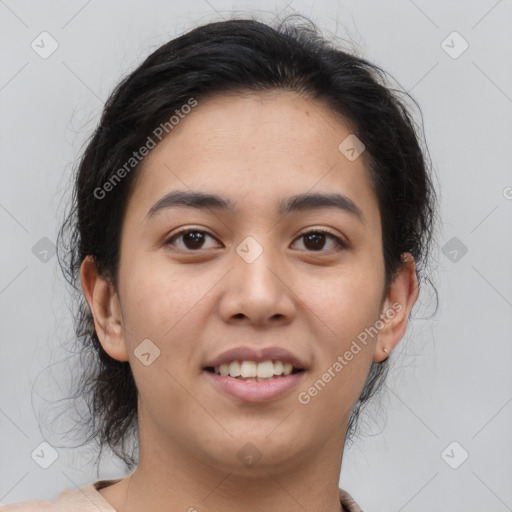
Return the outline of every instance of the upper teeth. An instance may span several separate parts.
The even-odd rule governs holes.
[[[281,361],[272,361],[270,360],[258,363],[251,361],[233,361],[228,364],[223,364],[215,367],[215,373],[225,376],[248,378],[270,378],[275,375],[291,375],[294,366],[290,363],[284,363]]]

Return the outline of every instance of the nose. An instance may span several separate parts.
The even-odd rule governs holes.
[[[285,264],[271,248],[269,244],[258,242],[253,237],[248,237],[247,243],[241,243],[234,252],[232,262],[233,267],[231,271],[223,282],[223,291],[219,306],[220,315],[225,322],[247,322],[256,326],[264,326],[273,323],[285,324],[292,321],[296,313],[296,306],[297,298],[293,291],[290,274],[287,270]]]

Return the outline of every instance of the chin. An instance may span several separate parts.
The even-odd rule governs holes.
[[[228,437],[227,433],[223,443],[219,440],[206,448],[202,460],[209,459],[214,466],[220,471],[239,474],[245,477],[251,476],[255,477],[268,476],[268,473],[278,473],[297,466],[306,454],[308,444],[305,440],[303,451],[298,437],[299,431],[293,433],[289,430],[281,432],[279,436],[270,430],[253,430]],[[279,424],[275,423],[274,428]]]

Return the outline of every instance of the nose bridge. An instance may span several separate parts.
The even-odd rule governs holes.
[[[235,252],[233,256],[233,267],[222,302],[221,309],[225,320],[241,314],[254,322],[262,323],[273,317],[281,316],[290,317],[293,312],[293,302],[289,296],[290,292],[279,274],[282,273],[281,264],[276,257],[276,249],[270,246],[269,237],[255,235],[247,237],[235,247]]]
[[[266,293],[272,292],[269,288],[279,288],[279,283],[275,276],[277,269],[277,265],[275,249],[271,247],[269,237],[265,237],[261,235],[257,237],[249,235],[236,247],[235,268],[237,276],[245,286],[246,293],[248,288],[252,288],[257,293],[259,289],[263,288]]]

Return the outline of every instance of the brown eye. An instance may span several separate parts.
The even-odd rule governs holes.
[[[304,245],[307,251],[314,251],[318,252],[323,250],[328,239],[334,241],[334,247],[339,249],[347,247],[341,240],[340,238],[331,233],[327,231],[321,230],[315,230],[302,234],[297,240],[304,240]]]
[[[347,247],[345,243],[337,236],[325,230],[313,230],[299,236],[297,240],[303,240],[304,249],[310,252],[325,252],[330,249],[336,249],[340,250]],[[188,228],[175,234],[166,241],[166,245],[170,245],[174,246],[178,249],[186,251],[198,251],[204,249],[205,241],[207,238],[216,239],[210,234],[203,230]],[[331,247],[324,248],[331,240]],[[182,243],[174,243],[179,240]]]
[[[190,229],[180,231],[171,237],[166,243],[166,245],[176,245],[178,249],[188,250],[192,251],[197,250],[204,249],[203,245],[204,245],[206,238],[211,237],[213,240],[213,236],[206,232],[201,230],[188,228]],[[182,240],[182,247],[178,246],[173,242],[180,239]]]

